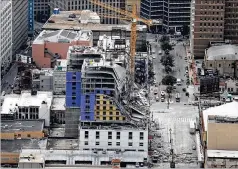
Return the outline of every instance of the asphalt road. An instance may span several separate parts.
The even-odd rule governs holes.
[[[13,64],[13,65],[8,72],[3,78],[1,81],[1,91],[5,91],[6,95],[7,94],[11,93],[12,89],[11,90],[11,85],[15,84],[14,83],[14,79],[17,75],[18,68],[17,64]]]
[[[171,74],[175,77],[183,80],[182,86],[176,86],[172,99],[168,107],[168,102],[156,102],[155,97],[159,96],[161,90],[165,90],[167,86],[158,85],[158,87],[152,86],[151,89],[152,96],[151,105],[151,115],[153,116],[153,120],[159,125],[160,130],[158,131],[161,136],[161,138],[155,141],[163,144],[163,149],[157,151],[164,151],[166,155],[170,152],[171,145],[174,150],[176,163],[180,163],[185,165],[186,167],[190,167],[190,162],[196,166],[197,154],[195,150],[192,150],[192,147],[195,146],[195,136],[189,133],[189,127],[190,121],[195,121],[198,116],[198,112],[197,107],[186,105],[189,101],[189,99],[182,90],[183,88],[187,88],[185,72],[185,68],[188,64],[184,59],[186,55],[185,47],[183,46],[183,42],[178,42],[172,51],[169,53],[174,56],[174,61],[175,65],[174,70]],[[156,58],[153,61],[156,82],[159,84],[162,80],[162,78],[167,75],[164,71],[164,66],[161,65],[160,61],[161,55],[159,55],[160,47],[159,42],[156,42],[152,34],[150,42],[152,49],[155,53],[152,56]],[[179,92],[181,96],[181,102],[176,104],[175,97],[175,93]],[[154,96],[154,90],[157,90],[159,94]],[[170,136],[170,128],[171,130],[171,139]],[[172,140],[172,144],[170,143],[170,139]]]

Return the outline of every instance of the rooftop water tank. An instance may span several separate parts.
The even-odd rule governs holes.
[[[59,8],[54,8],[53,13],[54,14],[59,14],[60,12]]]

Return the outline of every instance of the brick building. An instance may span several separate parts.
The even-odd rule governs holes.
[[[192,7],[191,11],[192,17],[191,22],[192,20],[191,27],[191,51],[195,58],[203,58],[205,49],[209,46],[210,42],[219,42],[223,41],[228,40],[232,42],[236,42],[238,38],[238,23],[236,19],[237,15],[238,5],[238,1],[232,0],[215,0],[217,1],[211,0],[193,0],[191,7]]]

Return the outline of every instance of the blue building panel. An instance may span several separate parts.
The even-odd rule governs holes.
[[[80,116],[81,121],[94,121],[95,117],[94,119],[94,114],[95,100],[95,96],[97,95],[93,94],[87,94],[85,95],[81,95],[81,118]],[[88,98],[87,100],[90,101],[86,103],[86,97],[87,98]],[[85,108],[88,107],[87,109]]]
[[[81,73],[79,72],[66,72],[66,107],[79,107],[80,109],[81,103]]]
[[[29,35],[33,35],[34,33],[34,0],[28,0],[28,33]]]

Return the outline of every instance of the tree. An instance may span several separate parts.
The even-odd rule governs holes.
[[[167,86],[166,88],[166,92],[169,94],[171,94],[173,91],[173,87],[171,86]]]
[[[165,41],[167,42],[163,42],[161,45],[161,48],[163,51],[170,50],[168,51],[172,50],[172,46],[168,43],[170,42]]]
[[[169,42],[170,38],[169,40],[169,36],[167,36],[163,35],[160,40],[160,42],[164,43],[165,42]]]
[[[190,34],[189,33],[190,30],[188,25],[183,25],[182,30],[181,32],[182,36],[186,36]]]
[[[162,56],[160,61],[162,65],[166,67],[166,66],[173,67],[174,65],[174,57],[171,55],[166,55]]]
[[[162,80],[162,84],[164,85],[168,85],[172,86],[176,83],[177,79],[174,77],[170,75],[166,75]]]
[[[168,75],[171,71],[172,73],[172,68],[169,66],[165,66],[165,71]]]

